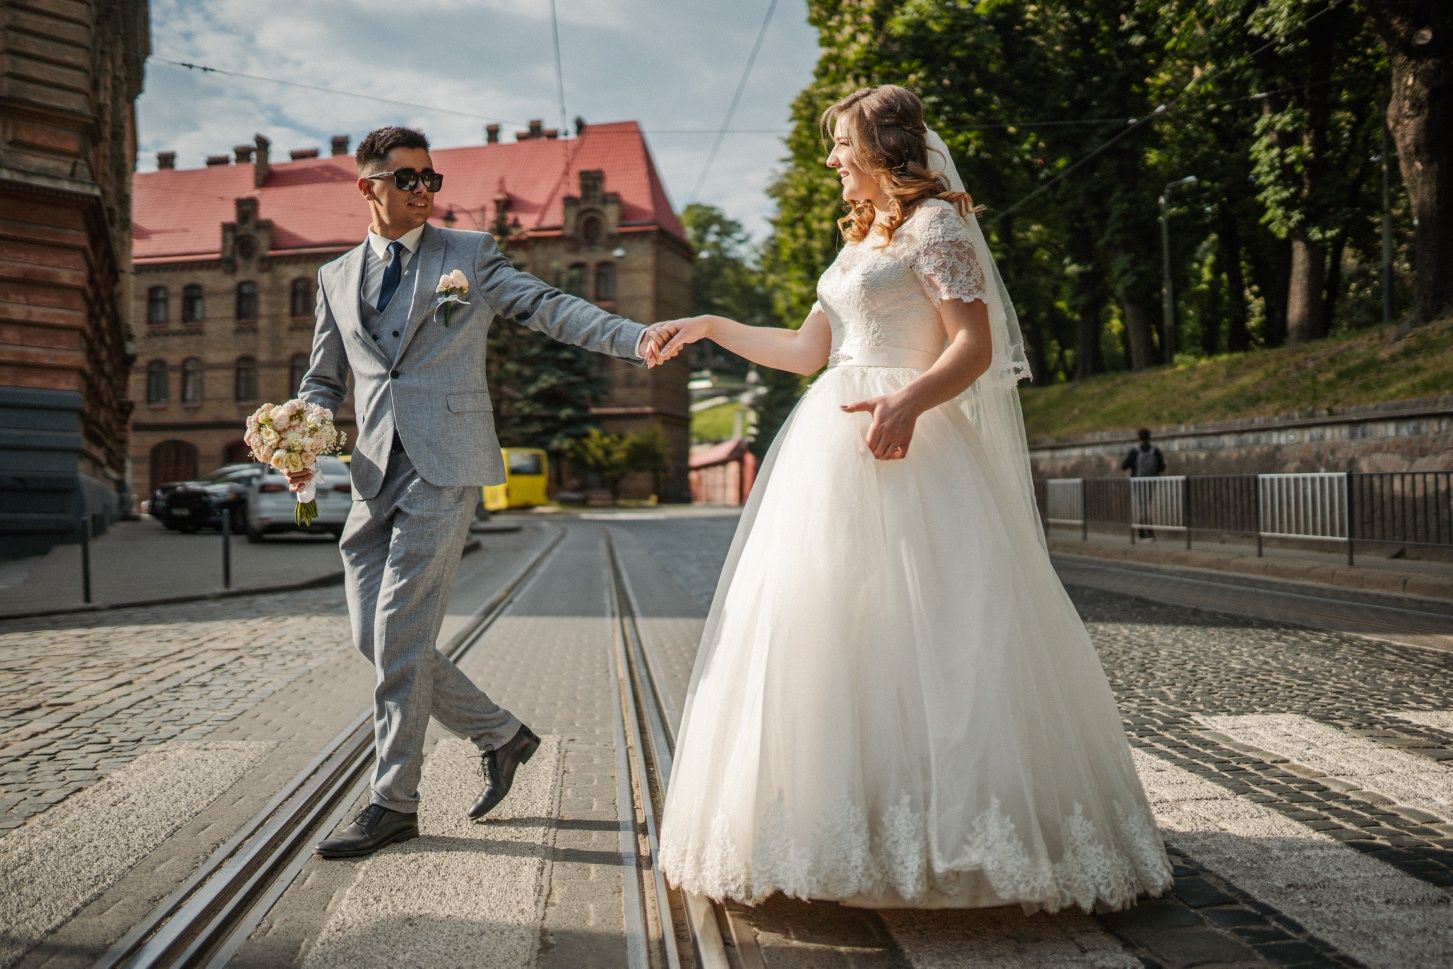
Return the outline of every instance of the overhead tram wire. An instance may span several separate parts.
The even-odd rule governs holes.
[[[751,73],[779,0],[770,0],[768,7],[749,55],[723,122],[718,131],[700,175],[689,197],[689,202],[695,202],[709,172],[731,122]]]
[[[1028,202],[1056,185],[1076,169],[1124,137],[1153,119],[1167,114],[1195,92],[1189,86],[1167,103],[1159,105],[1146,115],[1132,121],[1126,128],[1081,157],[1048,181],[1021,198],[999,213],[997,217],[1001,221]],[[1345,0],[1331,0],[1326,7],[1309,17],[1299,26],[1303,29],[1322,16],[1342,6]],[[1288,35],[1282,35],[1271,39],[1248,54],[1247,58],[1252,60],[1267,49],[1286,40]],[[1202,86],[1229,69],[1232,65],[1226,64],[1195,80],[1196,84]]]
[[[252,74],[170,59],[153,55],[148,60],[204,73],[215,74],[294,87],[312,91],[374,101],[380,103],[425,110],[483,121],[524,126],[522,122],[431,105],[395,99],[303,82]]]

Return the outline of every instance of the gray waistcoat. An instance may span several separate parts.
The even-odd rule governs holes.
[[[399,284],[384,312],[380,313],[359,294],[360,318],[366,330],[374,339],[376,344],[390,361],[397,361],[402,336],[409,317],[415,281],[416,254],[403,269]],[[369,259],[375,258],[371,250],[367,253]]]

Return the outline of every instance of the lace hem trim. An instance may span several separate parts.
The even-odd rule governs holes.
[[[1116,909],[1130,905],[1142,892],[1158,896],[1172,885],[1171,867],[1154,823],[1145,809],[1115,806],[1114,831],[1107,836],[1086,817],[1079,802],[1060,822],[1062,858],[1051,862],[1040,845],[1033,855],[996,797],[973,823],[969,837],[952,859],[931,858],[922,812],[913,809],[907,796],[870,823],[862,809],[841,801],[838,810],[818,822],[815,836],[804,841],[788,831],[786,808],[780,801],[768,811],[754,837],[750,860],[741,856],[725,813],[712,818],[705,844],[682,841],[669,821],[662,833],[661,864],[666,877],[683,891],[756,905],[776,891],[804,899],[885,899],[888,904],[940,906],[960,896],[966,906],[1022,903],[1054,912],[1073,904],[1090,913],[1098,901]],[[985,882],[996,898],[977,902],[968,892],[981,892]]]

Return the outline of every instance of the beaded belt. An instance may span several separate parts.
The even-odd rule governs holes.
[[[926,369],[932,366],[939,356],[937,352],[901,347],[881,346],[861,347],[845,345],[831,353],[829,363],[833,366],[854,366]]]

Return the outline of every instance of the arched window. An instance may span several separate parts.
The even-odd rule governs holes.
[[[312,283],[310,279],[303,277],[292,279],[290,294],[290,312],[292,317],[305,317],[310,315],[313,309],[312,288]]]
[[[149,362],[147,366],[146,399],[149,404],[165,403],[168,399],[169,385],[167,366],[164,360],[157,359]]]
[[[153,286],[148,289],[147,306],[147,319],[150,326],[165,325],[168,321],[169,312],[168,305],[168,289],[164,286]]]
[[[613,263],[603,262],[596,265],[595,272],[594,301],[599,302],[607,302],[612,301],[616,298],[615,289],[615,267]]]
[[[586,274],[587,268],[584,263],[577,263],[571,265],[566,272],[562,281],[561,289],[570,294],[580,296],[585,296]]]
[[[234,394],[236,401],[240,402],[253,401],[257,399],[257,366],[255,358],[247,356],[237,358],[235,369]]]
[[[204,317],[204,298],[202,285],[197,284],[189,284],[184,287],[182,299],[182,323],[200,323]]]
[[[299,394],[302,381],[307,371],[309,363],[309,358],[307,354],[295,354],[290,358],[289,371],[289,398],[296,398]]]
[[[181,396],[183,404],[199,404],[203,398],[203,369],[200,359],[193,357],[185,360],[182,365],[182,381]]]
[[[603,221],[597,216],[591,215],[582,220],[581,233],[582,237],[587,245],[596,245],[600,243],[603,232]]]
[[[241,322],[251,322],[257,320],[257,290],[256,283],[252,281],[238,282],[236,289],[236,321]]]

